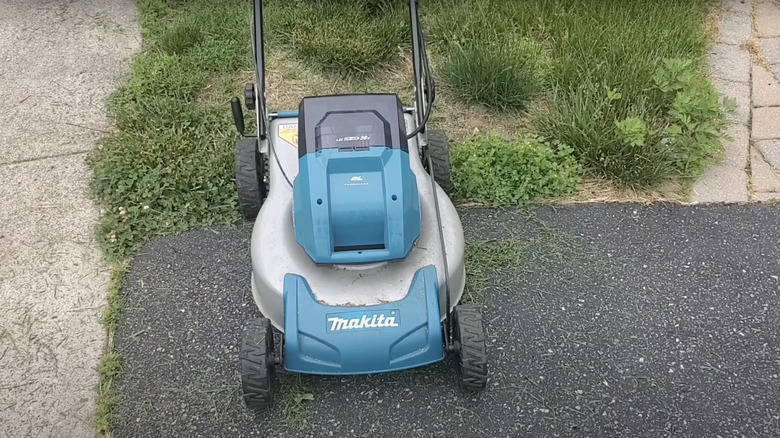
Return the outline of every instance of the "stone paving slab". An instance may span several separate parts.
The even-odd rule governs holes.
[[[763,107],[761,108],[754,108],[753,112],[752,135],[753,140],[780,139],[780,107]]]
[[[723,142],[724,156],[721,162],[707,170],[693,186],[691,193],[691,202],[698,203],[747,202],[749,197],[748,192],[748,177],[745,171],[748,165],[750,131],[745,125],[733,124],[728,128],[726,133],[731,139]]]
[[[709,60],[712,76],[718,79],[734,82],[749,83],[750,79],[750,56],[749,52],[740,46],[718,43],[713,46],[709,56]]]
[[[715,87],[720,93],[729,98],[734,99],[737,105],[735,113],[727,115],[730,122],[748,126],[750,122],[751,104],[751,87],[750,83],[735,82],[713,79],[712,82]]]
[[[755,29],[758,36],[763,37],[780,37],[780,26],[777,24],[780,23],[780,5],[772,1],[761,1],[755,5]]]
[[[743,170],[747,167],[749,152],[749,141],[750,133],[749,129],[745,126],[737,124],[733,124],[726,129],[726,134],[731,139],[724,142],[724,156],[722,162],[727,165],[735,168]]]
[[[751,165],[752,187],[755,192],[780,192],[780,179],[770,164],[765,161],[758,150],[754,149],[751,152]]]
[[[754,143],[754,147],[760,151],[764,159],[771,165],[776,169],[780,169],[780,139],[775,140],[770,140],[758,141]]]
[[[780,106],[780,83],[772,72],[760,65],[754,64],[752,72],[752,98],[754,107],[776,106]]]
[[[763,38],[759,40],[762,53],[763,57],[773,66],[780,65],[780,37],[776,37],[772,38]]]
[[[752,12],[753,8],[753,0],[724,0],[722,3],[722,7],[724,11],[738,12],[743,14],[748,15]]]
[[[780,202],[780,193],[756,193],[752,196],[752,200],[760,202]]]
[[[744,170],[723,164],[716,164],[709,169],[694,185],[691,191],[691,201],[694,203],[737,203],[746,202],[750,199],[747,188],[748,184],[748,177]]]
[[[719,32],[718,42],[731,45],[741,45],[747,42],[751,36],[752,32],[752,20],[750,16],[741,12],[733,11],[725,11],[718,26]]]

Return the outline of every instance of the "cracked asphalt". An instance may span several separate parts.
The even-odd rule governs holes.
[[[134,259],[124,289],[125,309],[114,339],[123,359],[123,371],[117,382],[122,399],[113,427],[115,436],[428,437],[593,437],[616,436],[647,437],[780,437],[780,278],[780,205],[705,206],[602,204],[536,208],[534,214],[509,210],[465,210],[462,216],[468,239],[517,239],[528,243],[520,264],[490,277],[483,310],[489,335],[491,377],[487,391],[476,395],[461,394],[456,388],[453,360],[408,372],[362,377],[298,377],[279,373],[277,403],[270,411],[254,415],[243,408],[240,400],[237,353],[242,320],[258,315],[250,293],[249,228],[204,230],[153,241]],[[295,395],[312,394],[314,399],[293,410]]]

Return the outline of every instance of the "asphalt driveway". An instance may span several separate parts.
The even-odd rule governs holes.
[[[462,215],[468,238],[531,241],[520,265],[490,277],[484,312],[489,333],[491,377],[487,391],[478,395],[464,395],[456,389],[452,360],[419,370],[378,376],[334,378],[280,375],[281,394],[275,408],[261,414],[248,413],[240,403],[237,356],[241,321],[257,315],[249,288],[249,227],[199,231],[152,242],[133,261],[124,291],[125,309],[114,340],[123,357],[123,372],[117,383],[123,399],[113,427],[116,436],[239,436],[440,437],[605,436],[660,437],[713,436],[780,436],[780,247],[780,207],[764,205],[734,206],[698,206],[610,204],[541,208],[532,215],[512,211],[468,210]]]

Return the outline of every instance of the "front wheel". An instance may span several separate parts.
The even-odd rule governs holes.
[[[483,389],[487,386],[488,372],[485,332],[481,314],[479,310],[473,307],[460,305],[455,307],[453,314],[454,320],[454,333],[458,348],[458,378],[460,387],[466,391],[478,391]]]
[[[266,317],[247,320],[242,336],[240,354],[241,378],[243,397],[247,407],[251,409],[259,409],[267,407],[272,403],[273,397],[274,344],[271,323]]]

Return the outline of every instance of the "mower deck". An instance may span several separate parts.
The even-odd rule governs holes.
[[[430,177],[423,167],[418,154],[410,154],[410,165],[417,179],[422,220],[420,237],[406,258],[402,260],[353,265],[317,265],[296,241],[292,217],[292,188],[284,182],[285,175],[292,181],[298,172],[297,128],[298,118],[275,118],[269,125],[275,146],[268,153],[269,180],[279,182],[271,186],[270,192],[255,221],[251,247],[253,264],[252,279],[253,296],[262,314],[271,320],[276,329],[284,331],[283,288],[286,274],[300,275],[305,278],[317,303],[333,306],[369,306],[401,300],[407,295],[415,275],[420,268],[431,265],[436,266],[438,284],[440,288],[440,315],[444,319],[446,306],[445,281],[436,211]],[[460,300],[465,284],[464,245],[462,226],[457,212],[446,194],[437,186],[448,266],[452,308]],[[412,115],[406,113],[407,130],[415,124]],[[418,150],[415,138],[409,141],[409,150]],[[278,165],[273,152],[278,153]]]

